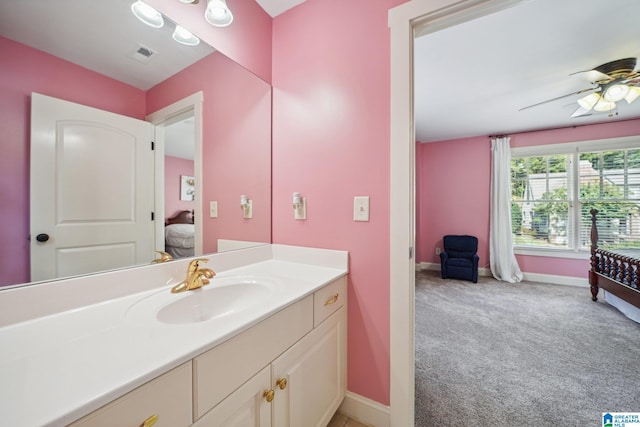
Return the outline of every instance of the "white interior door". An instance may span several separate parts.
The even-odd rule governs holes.
[[[147,122],[38,94],[33,93],[31,116],[31,170],[30,174],[31,280],[38,281],[131,266],[150,262],[154,256],[154,222],[152,218],[154,198],[154,159],[151,147],[153,127]]]

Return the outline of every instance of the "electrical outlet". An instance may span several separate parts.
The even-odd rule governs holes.
[[[436,247],[435,250],[435,254],[436,256],[440,255],[441,251],[442,250],[438,247]]]
[[[217,218],[218,216],[218,210],[217,201],[210,201],[210,218]]]

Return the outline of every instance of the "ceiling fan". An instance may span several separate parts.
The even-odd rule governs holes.
[[[606,63],[589,70],[582,71],[571,74],[589,73],[592,87],[530,105],[519,110],[520,111],[571,96],[588,93],[577,101],[579,107],[570,117],[578,117],[590,114],[591,109],[598,112],[607,112],[616,109],[616,102],[624,100],[630,104],[640,97],[640,71],[635,71],[637,58],[625,58]]]

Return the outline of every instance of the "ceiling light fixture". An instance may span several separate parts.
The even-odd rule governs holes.
[[[164,20],[162,14],[157,11],[152,7],[148,5],[140,0],[139,0],[131,5],[131,9],[134,15],[142,22],[154,28],[161,28],[164,24]]]
[[[588,111],[592,109],[600,99],[601,98],[599,93],[594,92],[582,98],[577,101],[581,108],[582,108]]]
[[[229,25],[233,22],[233,15],[226,3],[226,0],[207,0],[207,7],[205,13],[205,18],[208,23],[214,26],[219,27],[225,27]]]
[[[604,86],[602,90],[602,96],[600,93],[594,92],[579,99],[577,102],[582,109],[589,111],[592,109],[596,111],[603,112],[610,111],[616,108],[616,102],[622,101],[624,99],[629,104],[635,101],[640,95],[640,87],[627,85],[619,80],[617,82],[613,82]]]
[[[177,42],[186,45],[191,46],[195,46],[200,43],[200,39],[194,35],[189,31],[177,24],[176,27],[172,35],[173,39]]]
[[[602,98],[595,104],[593,108],[595,111],[604,112],[612,110],[616,108],[616,106],[615,102],[608,101]]]
[[[629,86],[622,84],[616,83],[618,84],[613,84],[607,87],[604,92],[603,97],[606,101],[612,102],[616,102],[620,101],[625,98],[629,91]]]
[[[629,91],[627,95],[626,95],[624,99],[626,100],[628,104],[630,104],[634,101],[639,97],[640,97],[640,87],[629,87]]]

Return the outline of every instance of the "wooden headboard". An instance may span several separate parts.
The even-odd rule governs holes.
[[[165,220],[165,225],[176,224],[194,224],[194,210],[184,210],[177,213],[172,217]]]

